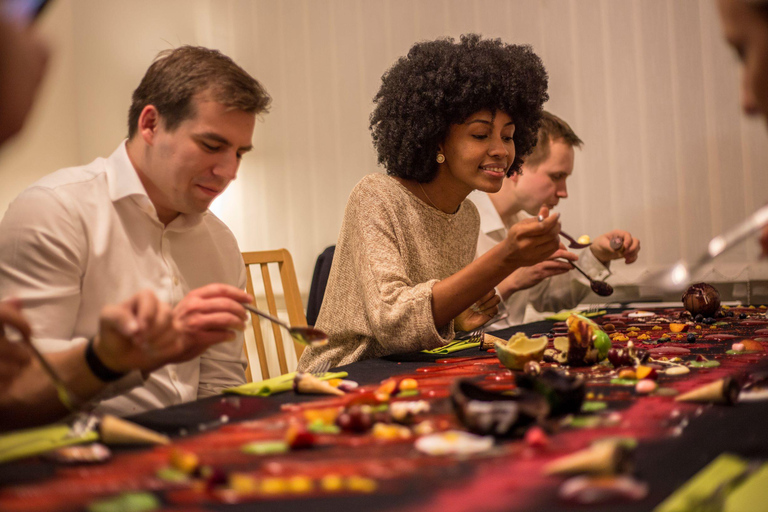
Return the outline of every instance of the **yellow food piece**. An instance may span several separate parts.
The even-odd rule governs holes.
[[[174,448],[170,455],[170,464],[175,468],[185,473],[189,474],[195,471],[199,464],[199,460],[196,454],[192,452]]]
[[[638,338],[636,339],[641,340],[649,340],[650,338],[651,337],[647,334],[642,334],[636,337]]]
[[[259,488],[258,481],[249,475],[240,473],[231,473],[229,476],[229,487],[239,494],[252,494],[258,492]]]
[[[288,487],[290,492],[297,493],[305,493],[311,491],[313,488],[313,483],[311,479],[305,476],[293,476],[288,481]]]
[[[321,484],[322,489],[328,492],[337,492],[342,490],[344,483],[342,477],[338,475],[327,475],[321,479],[320,486]]]
[[[627,332],[638,331],[640,331],[640,329],[636,327],[630,327],[626,329]]]
[[[669,326],[670,331],[676,333],[682,332],[685,327],[686,324],[670,323]]]
[[[279,494],[287,492],[288,488],[288,485],[285,479],[273,477],[262,479],[261,484],[261,492],[265,494]]]
[[[638,332],[634,331],[630,331],[625,334],[629,337],[636,337],[638,336]]]
[[[656,325],[652,327],[652,330],[662,330],[662,327],[661,327],[657,325]]]
[[[581,235],[577,240],[578,243],[581,244],[589,244],[591,243],[591,239],[589,235]]]
[[[523,333],[515,333],[506,345],[499,343],[495,343],[498,359],[508,368],[514,370],[522,370],[525,364],[530,361],[540,361],[543,357],[544,352],[547,347],[548,339],[544,336],[536,338],[529,338]]]
[[[375,480],[369,478],[357,476],[351,476],[347,478],[347,488],[352,491],[367,493],[373,492],[377,489],[377,484]]]
[[[308,423],[319,422],[327,425],[331,425],[335,423],[337,417],[341,410],[339,407],[330,407],[332,408],[311,409],[305,410],[303,413],[305,419]]]
[[[402,391],[413,390],[418,389],[418,383],[415,379],[411,378],[407,378],[400,381],[399,386],[399,390]]]

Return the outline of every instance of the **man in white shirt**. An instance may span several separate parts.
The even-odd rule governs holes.
[[[117,304],[147,288],[172,306],[172,324],[178,335],[177,343],[197,348],[198,357],[143,373],[143,384],[98,405],[101,411],[125,415],[205,397],[245,381],[242,336],[246,315],[241,303],[251,300],[245,292],[245,270],[234,235],[207,208],[235,177],[242,155],[250,150],[256,115],[267,110],[270,99],[260,84],[220,52],[197,47],[183,47],[161,54],[150,67],[135,92],[129,114],[129,137],[107,159],[100,158],[87,165],[58,171],[33,184],[14,201],[0,224],[0,296],[16,296],[23,301],[27,318],[34,327],[39,348],[51,353],[88,341],[96,346],[101,309],[108,304]],[[101,378],[120,380],[126,368],[109,367],[107,360],[101,360]],[[136,382],[122,384],[123,389],[135,386]]]
[[[521,174],[505,179],[500,191],[491,195],[476,191],[470,195],[482,218],[477,250],[479,256],[502,240],[511,226],[528,216],[535,216],[543,205],[551,209],[568,196],[566,180],[572,174],[574,165],[574,147],[580,147],[582,142],[565,121],[545,111],[538,134],[538,143],[523,165]],[[640,246],[639,241],[626,231],[613,230],[592,240],[592,245],[578,256],[561,247],[550,259],[534,266],[521,268],[511,274],[496,287],[502,298],[507,316],[486,328],[490,330],[504,328],[524,323],[526,307],[529,303],[538,311],[555,311],[576,306],[590,291],[589,283],[579,274],[573,271],[569,261],[578,261],[579,267],[596,279],[601,280],[610,275],[608,265],[611,260],[623,258],[627,263],[635,262]],[[618,251],[611,248],[610,241],[618,237],[621,241],[621,247]]]

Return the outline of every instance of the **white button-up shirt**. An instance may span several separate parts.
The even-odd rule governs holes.
[[[587,279],[575,272],[567,272],[544,280],[531,288],[512,293],[504,303],[508,317],[486,327],[486,330],[497,330],[540,319],[530,315],[526,319],[526,310],[529,303],[537,312],[556,311],[574,307],[591,292]],[[481,224],[477,248],[477,256],[482,255],[506,237],[508,230],[513,224],[526,218],[526,214],[519,212],[508,226],[504,223],[487,194],[479,191],[473,191],[468,198],[475,204],[480,214]],[[594,256],[591,250],[583,250],[579,256],[579,266],[594,278],[600,280],[604,279],[610,275],[610,270]]]
[[[10,206],[0,225],[0,297],[18,297],[23,300],[25,313],[34,329],[37,344],[43,351],[58,351],[95,336],[98,330],[99,313],[103,306],[124,301],[142,289],[152,289],[161,299],[175,306],[190,290],[212,283],[225,283],[245,289],[245,269],[237,243],[231,231],[211,213],[180,215],[165,227],[159,220],[155,209],[128,157],[124,142],[108,159],[100,158],[85,166],[63,169],[45,177],[25,190]],[[243,340],[240,334],[236,340],[215,345],[199,357],[185,363],[168,365],[152,373],[143,384],[120,396],[106,400],[99,405],[99,411],[125,415],[193,400],[245,382]]]

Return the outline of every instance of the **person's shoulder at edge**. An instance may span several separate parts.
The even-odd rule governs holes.
[[[44,176],[32,184],[28,188],[37,188],[58,189],[64,186],[82,183],[90,181],[105,173],[106,169],[104,163],[106,159],[99,157],[90,163],[82,166],[75,166],[63,168]]]

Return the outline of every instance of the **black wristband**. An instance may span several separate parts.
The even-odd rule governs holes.
[[[85,359],[88,366],[92,373],[103,382],[112,382],[117,380],[124,376],[126,373],[117,372],[109,368],[103,363],[94,350],[94,338],[91,338],[88,342],[85,353]]]

